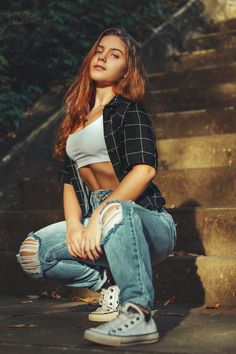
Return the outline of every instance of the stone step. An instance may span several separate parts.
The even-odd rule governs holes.
[[[202,87],[211,86],[215,84],[220,84],[232,82],[236,79],[236,62],[234,63],[214,66],[202,67],[198,67],[190,70],[186,70],[179,72],[166,72],[155,73],[148,76],[151,90],[162,90],[176,88],[180,89],[181,88]],[[235,48],[235,56],[236,54],[236,46]]]
[[[232,133],[236,132],[236,109],[220,109],[216,111],[205,110],[187,111],[180,112],[158,113],[155,115],[150,115],[156,134],[158,140],[162,139],[177,138],[199,136],[207,136],[217,134],[217,135],[222,134]]]
[[[177,170],[159,171],[159,172],[153,181],[157,184],[166,200],[166,206],[171,208],[176,207],[196,206],[209,207],[236,207],[236,195],[234,192],[236,189],[236,168],[210,168]]]
[[[154,180],[161,190],[167,202],[166,207],[192,206],[215,207],[236,206],[236,197],[232,190],[236,190],[236,169],[232,167],[219,168],[214,168],[189,169],[173,170],[159,170],[157,175]],[[28,179],[22,182],[22,209],[27,210],[40,210],[63,209],[62,196],[62,185],[56,180],[32,180]]]
[[[0,210],[0,222],[1,226],[0,233],[0,251],[18,251],[21,243],[27,236],[30,231],[36,231],[51,224],[64,220],[64,214],[63,209],[58,209],[56,210]]]
[[[234,157],[236,153],[236,134],[225,134],[221,135],[217,135],[198,137],[191,137],[172,139],[157,140],[157,146],[159,153],[159,169],[185,169],[200,168],[219,167],[236,166],[236,160]]]
[[[214,26],[216,31],[226,31],[236,29],[236,18],[230,18],[230,19],[219,22],[217,22]],[[235,0],[231,1],[233,3],[234,1]]]
[[[214,256],[236,256],[235,230],[236,228],[236,208],[213,208],[191,207],[183,207],[179,208],[167,209],[174,219],[177,224],[177,232],[178,236],[175,251],[178,252],[193,253],[201,255]],[[63,210],[42,211],[44,210],[34,211],[30,210],[26,211],[0,210],[0,222],[1,226],[0,235],[0,252],[18,252],[21,243],[30,231],[36,231],[51,224],[64,220]]]
[[[63,207],[63,186],[58,179],[53,179],[50,180],[46,179],[38,179],[26,177],[21,181],[21,209],[37,210],[41,210],[62,209]]]
[[[177,226],[177,243],[175,249],[176,252],[181,254],[190,253],[209,256],[236,256],[236,244],[235,240],[236,228],[236,208],[219,208],[187,207],[166,209],[173,217]]]
[[[206,85],[205,87],[186,88],[150,91],[150,95],[147,99],[147,104],[148,110],[154,114],[158,112],[168,112],[185,111],[201,109],[212,109],[216,110],[228,107],[236,107],[236,82],[231,82],[233,83],[217,84],[210,86]]]
[[[175,297],[177,302],[187,302],[211,305],[218,303],[222,305],[236,305],[236,287],[235,283],[236,269],[236,257],[223,257],[193,256],[190,255],[186,256],[171,256],[158,265],[153,267],[154,279],[154,285],[156,292],[156,298],[159,300],[167,300],[171,297]],[[50,292],[63,284],[57,282],[53,282],[43,279],[32,279],[23,273],[19,264],[16,262],[14,253],[6,252],[0,252],[0,269],[7,269],[7,273],[1,271],[0,276],[1,288],[0,292],[17,295],[37,293],[39,291],[45,290]]]
[[[155,267],[154,274],[156,295],[161,299],[168,299],[174,296],[177,301],[194,302],[201,304],[212,305],[218,304],[223,305],[236,305],[236,284],[235,280],[236,272],[236,257],[228,257],[190,256],[172,256],[165,260],[159,265]]]
[[[166,66],[166,71],[177,72],[182,72],[188,70],[193,70],[199,67],[204,68],[215,66],[220,66],[231,63],[235,63],[236,59],[236,46],[231,48],[223,48],[219,51],[218,49],[213,49],[199,50],[192,52],[183,52],[180,54],[171,58]]]
[[[199,36],[190,39],[188,45],[188,49],[189,51],[193,51],[207,49],[212,49],[212,48],[220,50],[224,48],[235,47],[236,45],[236,31],[235,29],[227,31],[217,32],[216,32]]]

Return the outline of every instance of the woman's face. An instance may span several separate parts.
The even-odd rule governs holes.
[[[107,35],[102,38],[97,47],[95,54],[90,63],[90,75],[91,79],[95,81],[98,86],[107,86],[112,85],[118,82],[125,74],[127,70],[127,50],[125,44],[118,36],[114,35]]]

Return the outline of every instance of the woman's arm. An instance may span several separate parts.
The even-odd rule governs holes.
[[[131,200],[135,201],[145,190],[149,184],[155,176],[157,172],[155,168],[147,164],[139,164],[134,166],[133,166],[132,170],[127,174],[119,184],[97,208],[93,211],[94,217],[98,215],[107,201],[112,200]]]
[[[63,194],[63,198],[64,212],[66,223],[66,239],[68,248],[70,253],[74,257],[82,256],[81,250],[81,246],[82,234],[84,230],[83,224],[81,223],[82,213],[80,206],[75,193],[73,185],[64,183]]]
[[[63,203],[65,219],[68,225],[77,225],[81,223],[82,214],[80,206],[76,195],[74,189],[73,185],[65,183],[64,182],[63,195]]]
[[[83,239],[81,245],[81,250],[83,257],[87,257],[93,262],[95,258],[99,258],[102,253],[102,250],[100,245],[101,233],[101,229],[99,224],[101,211],[107,201],[114,200],[132,200],[134,201],[142,194],[156,174],[156,169],[148,164],[142,164],[133,166],[132,170],[128,173],[120,183],[108,196],[93,212],[91,216],[90,220],[84,231],[83,235]]]
[[[101,252],[100,242],[101,236],[101,231],[99,227],[100,212],[107,201],[116,200],[131,200],[135,201],[145,190],[156,174],[158,165],[157,161],[158,157],[156,146],[156,141],[151,122],[142,104],[132,101],[129,106],[125,114],[124,120],[122,145],[120,151],[125,152],[125,158],[122,164],[123,168],[127,173],[118,186],[113,191],[93,212],[89,222],[85,229],[82,245],[83,254],[86,254],[92,261],[94,257],[99,257],[99,253]],[[106,216],[104,213],[103,218]]]

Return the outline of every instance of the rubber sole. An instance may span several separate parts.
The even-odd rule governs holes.
[[[119,312],[120,311],[115,311],[105,314],[100,314],[93,312],[88,315],[88,319],[91,321],[96,322],[106,322],[110,321],[114,319],[118,316]]]
[[[158,332],[154,332],[154,333],[136,336],[114,336],[97,333],[94,331],[87,329],[84,334],[84,338],[89,341],[99,344],[111,346],[124,346],[138,344],[150,344],[158,341],[159,339],[159,334]]]
[[[114,319],[118,316],[119,312],[115,311],[107,314],[100,314],[93,312],[89,313],[88,318],[90,321],[95,322],[106,322],[110,321]],[[156,314],[158,310],[151,310],[152,316],[154,316]]]

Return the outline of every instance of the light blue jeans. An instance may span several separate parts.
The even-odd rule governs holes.
[[[72,287],[88,288],[94,290],[100,290],[107,279],[107,268],[109,268],[117,285],[120,289],[120,303],[132,302],[151,310],[154,300],[154,290],[152,282],[152,265],[157,264],[172,254],[176,241],[176,225],[171,215],[163,208],[159,210],[149,210],[132,201],[114,200],[107,202],[102,211],[109,206],[118,206],[119,219],[115,218],[117,223],[112,223],[112,217],[109,223],[103,223],[101,243],[103,251],[103,255],[93,263],[88,260],[76,259],[72,257],[68,250],[66,240],[66,221],[58,222],[47,226],[37,231],[31,231],[26,238],[37,240],[38,251],[36,256],[27,259],[20,255],[21,248],[16,256],[24,271],[34,278],[48,277]],[[108,189],[102,189],[92,192],[90,199],[93,211],[113,190]],[[84,225],[89,221],[89,216],[81,220]]]

